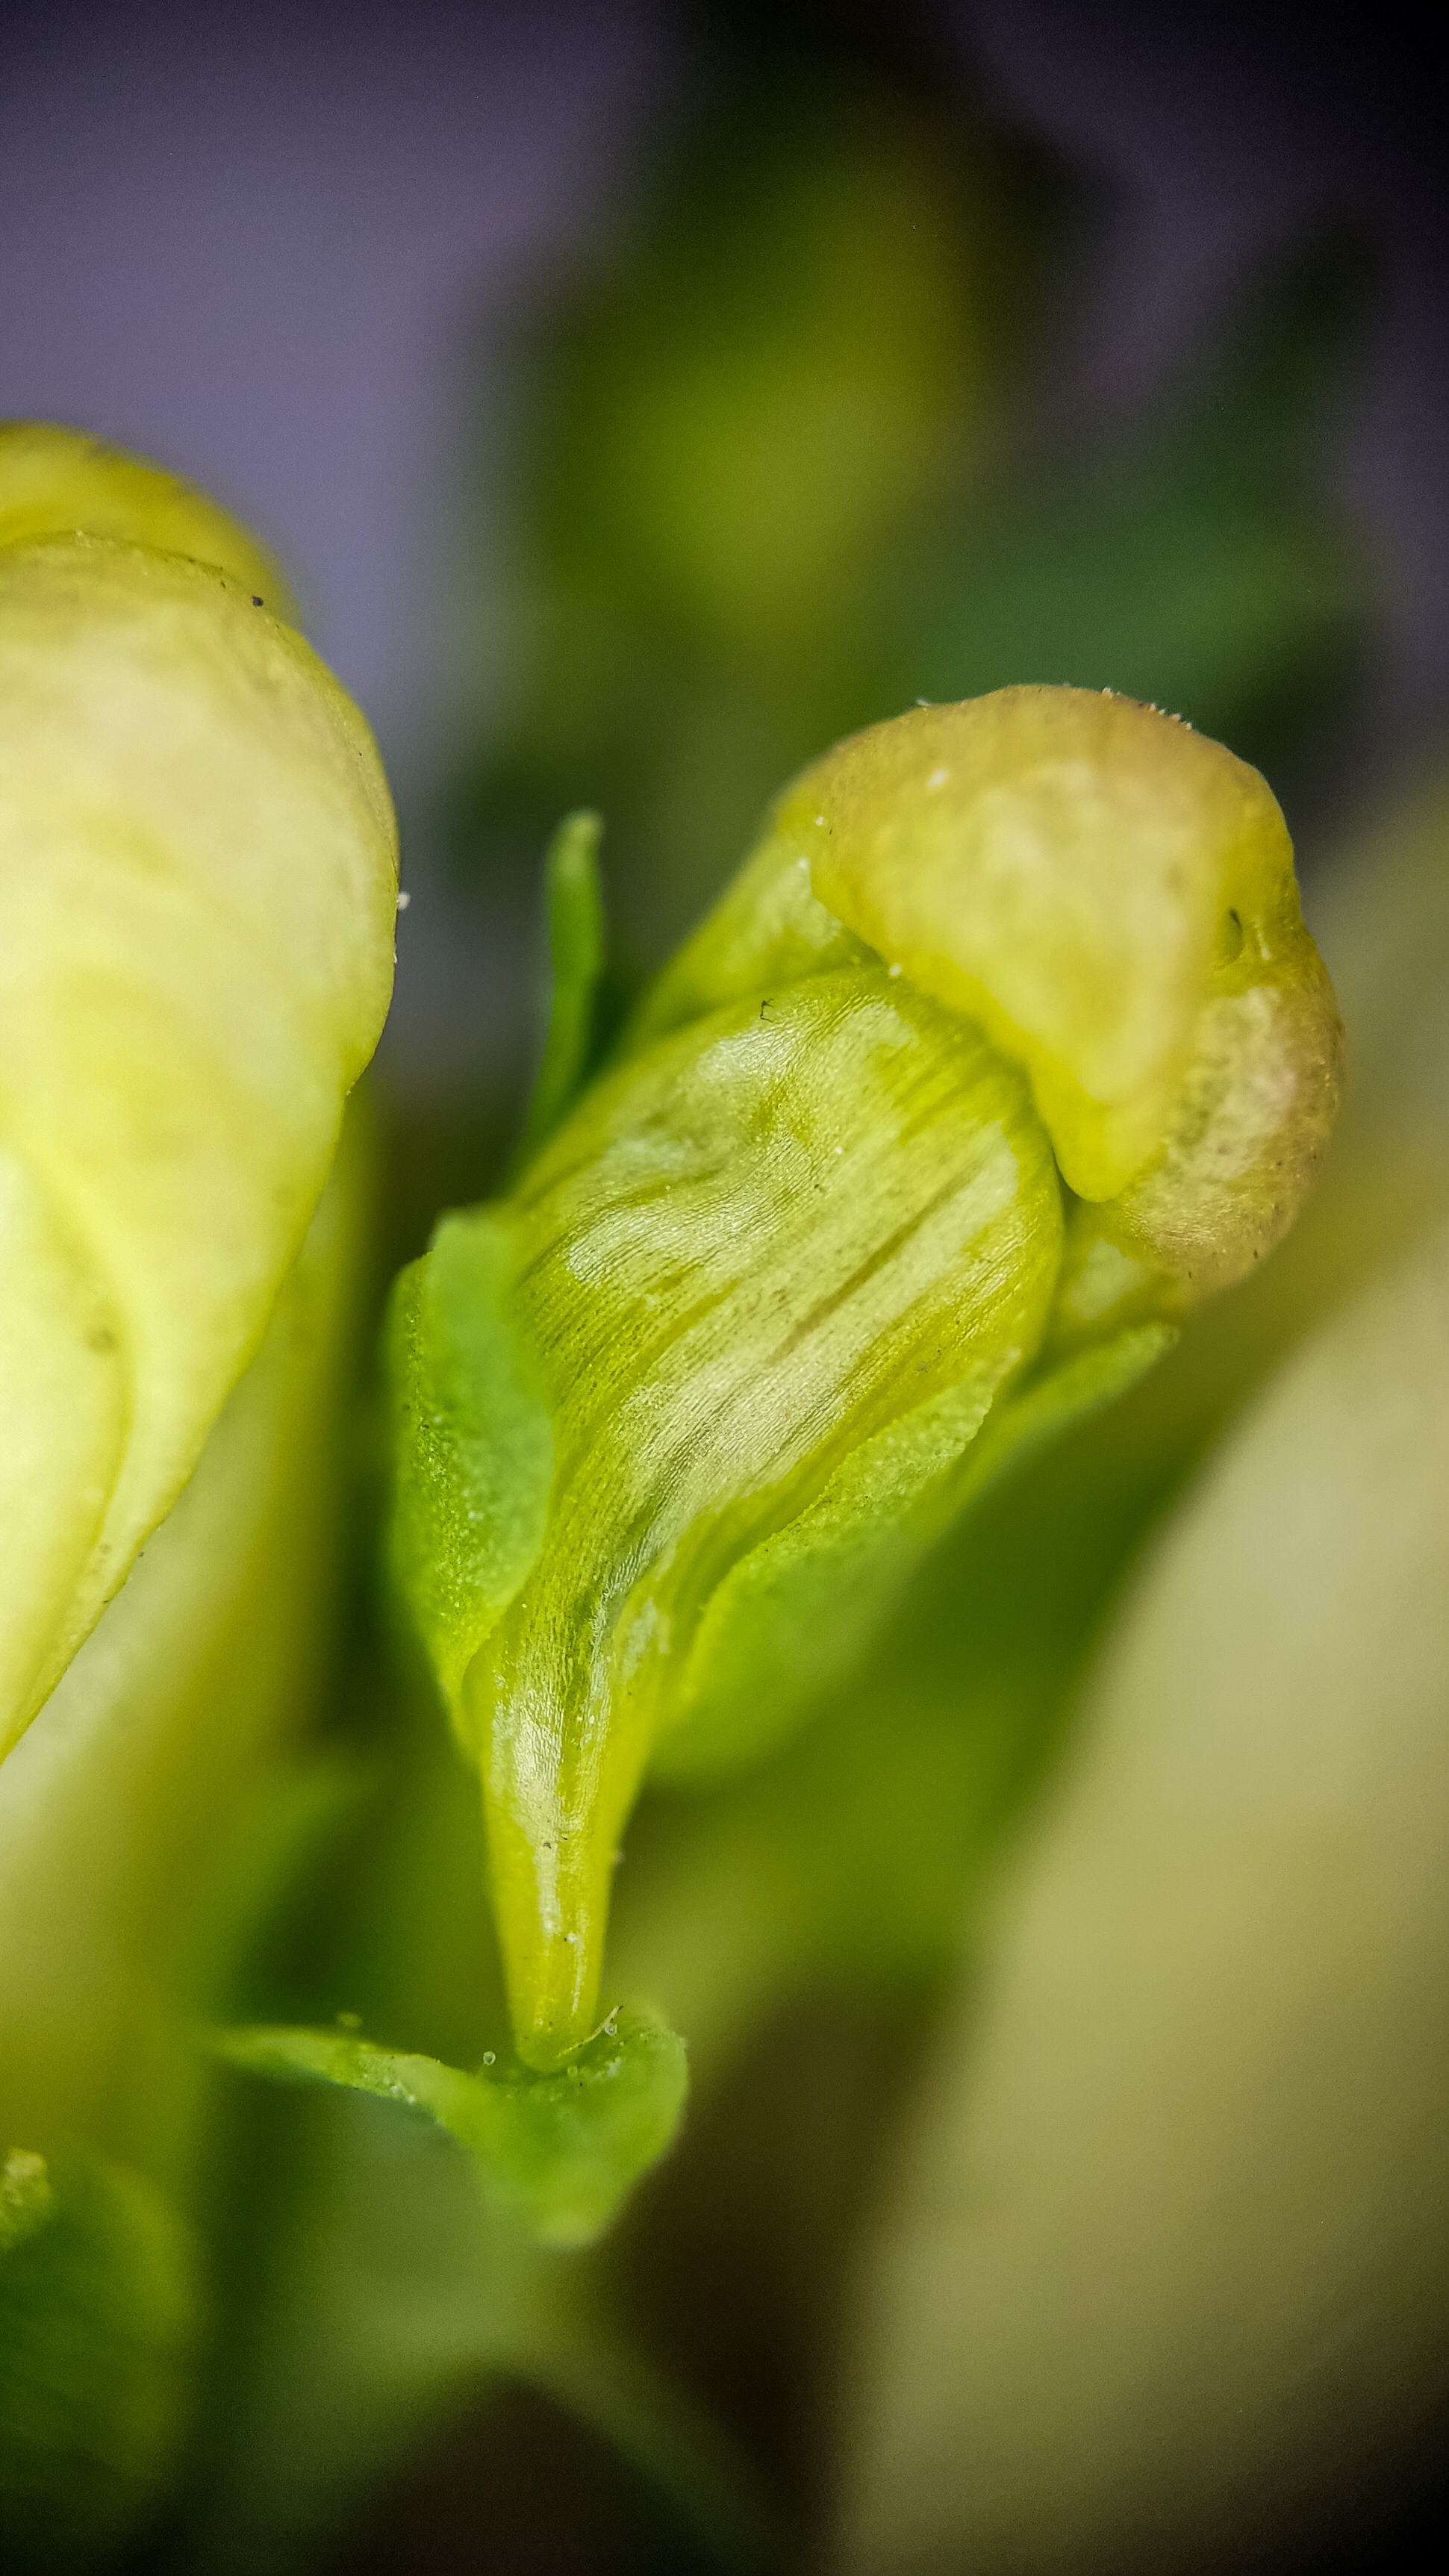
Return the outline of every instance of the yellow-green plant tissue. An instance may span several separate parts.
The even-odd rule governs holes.
[[[1117,1389],[1158,1354],[1197,1297],[1249,1269],[1293,1220],[1336,1105],[1337,1009],[1301,916],[1284,819],[1261,777],[1219,746],[1137,702],[1064,688],[1017,688],[961,705],[924,707],[842,743],[786,790],[740,874],[661,977],[601,1073],[542,1139],[504,1202],[445,1222],[396,1293],[392,1340],[400,1425],[395,1564],[483,1787],[493,1883],[519,2049],[538,2067],[566,2057],[595,2028],[609,1889],[625,1820],[647,1766],[696,1775],[761,1753],[828,1682],[928,1544],[1012,1449]]]
[[[260,1344],[275,1296],[319,1201],[349,1091],[372,1053],[391,995],[397,850],[389,794],[366,722],[291,624],[261,549],[212,504],[156,469],[59,428],[0,429],[0,1401],[7,1433],[0,1459],[0,1752],[28,1725],[191,1472],[224,1400]]]

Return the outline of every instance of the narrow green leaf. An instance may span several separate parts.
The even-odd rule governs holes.
[[[545,1045],[517,1149],[516,1166],[521,1169],[558,1126],[578,1093],[587,1069],[594,1032],[596,995],[604,964],[605,928],[598,856],[603,822],[597,813],[582,810],[565,817],[552,837],[545,857],[544,875],[551,978],[551,1000]]]
[[[629,2190],[672,2142],[686,2095],[684,2044],[653,2016],[619,2013],[554,2073],[536,2074],[512,2062],[471,2075],[423,2055],[391,2052],[343,2031],[258,2027],[223,2033],[214,2042],[218,2053],[234,2065],[273,2078],[333,2084],[381,2096],[429,2117],[471,2157],[485,2195],[543,2241],[560,2246],[586,2244],[606,2225]]]

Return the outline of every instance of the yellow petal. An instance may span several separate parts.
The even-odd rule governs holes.
[[[1277,804],[1257,772],[1178,722],[1126,698],[1065,688],[1017,687],[959,705],[923,707],[842,743],[796,782],[777,811],[772,838],[808,864],[813,893],[846,927],[941,1004],[980,1022],[998,1046],[1026,1069],[1065,1178],[1081,1197],[1114,1197],[1162,1149],[1193,1046],[1225,918],[1235,912],[1250,940],[1258,923],[1297,911],[1290,842]]]
[[[256,538],[204,493],[148,461],[60,424],[19,421],[0,423],[0,549],[79,532],[142,544],[210,564],[230,575],[250,595],[258,593],[275,615],[291,615],[291,593],[278,565]]]
[[[35,1244],[33,1279],[59,1263],[71,1285],[51,1302],[14,1288],[0,1366],[21,1397],[17,1450],[35,1461],[27,1508],[51,1534],[43,1588],[9,1555],[0,1588],[0,1750],[28,1722],[190,1473],[221,1405],[263,1336],[273,1297],[319,1199],[347,1094],[373,1049],[390,996],[396,877],[394,827],[385,783],[364,721],[302,640],[219,572],[180,557],[95,538],[0,551],[0,1136],[15,1171],[14,1217]],[[93,1366],[63,1364],[103,1313],[121,1383],[102,1398]]]

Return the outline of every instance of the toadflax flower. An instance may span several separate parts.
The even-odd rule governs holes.
[[[826,1683],[927,1545],[1011,1448],[1109,1393],[1158,1353],[1195,1300],[1251,1269],[1293,1221],[1334,1118],[1339,1023],[1325,974],[1301,918],[1285,822],[1263,779],[1220,747],[1135,701],[1067,689],[1021,687],[958,706],[927,706],[843,743],[788,788],[735,882],[650,991],[614,1054],[497,1204],[446,1220],[396,1292],[391,1329],[400,1443],[395,1559],[459,1731],[482,1776],[494,1895],[520,2055],[540,2068],[563,2060],[595,2028],[610,1884],[622,1829],[646,1767],[696,1774],[762,1751]]]
[[[0,1756],[35,1716],[193,1469],[224,1400],[259,1346],[276,1293],[312,1218],[335,1148],[345,1098],[374,1048],[391,992],[397,849],[388,790],[364,719],[287,620],[261,551],[212,504],[153,468],[61,429],[0,428],[0,1402],[6,1425],[0,1492],[7,1555],[0,1590]]]
[[[347,1095],[378,1037],[391,986],[396,878],[392,807],[366,723],[290,624],[285,590],[262,548],[210,501],[156,468],[62,428],[0,425],[0,1700],[0,2556],[7,2565],[91,2560],[137,2524],[180,2442],[200,2334],[203,2272],[186,2218],[202,2124],[194,2008],[239,1910],[228,1876],[238,1813],[272,1794],[267,1756],[309,1693],[329,1588],[330,1472],[347,1363],[362,1181],[354,1151],[320,1209]]]

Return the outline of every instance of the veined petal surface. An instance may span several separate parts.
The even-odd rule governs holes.
[[[217,569],[146,546],[84,535],[0,550],[0,1211],[5,1246],[0,1372],[7,1400],[7,1457],[0,1494],[17,1537],[0,1592],[0,1750],[32,1717],[189,1474],[225,1397],[259,1344],[276,1290],[309,1222],[334,1152],[344,1100],[375,1046],[391,988],[396,882],[395,835],[387,789],[366,723],[301,638]]]

